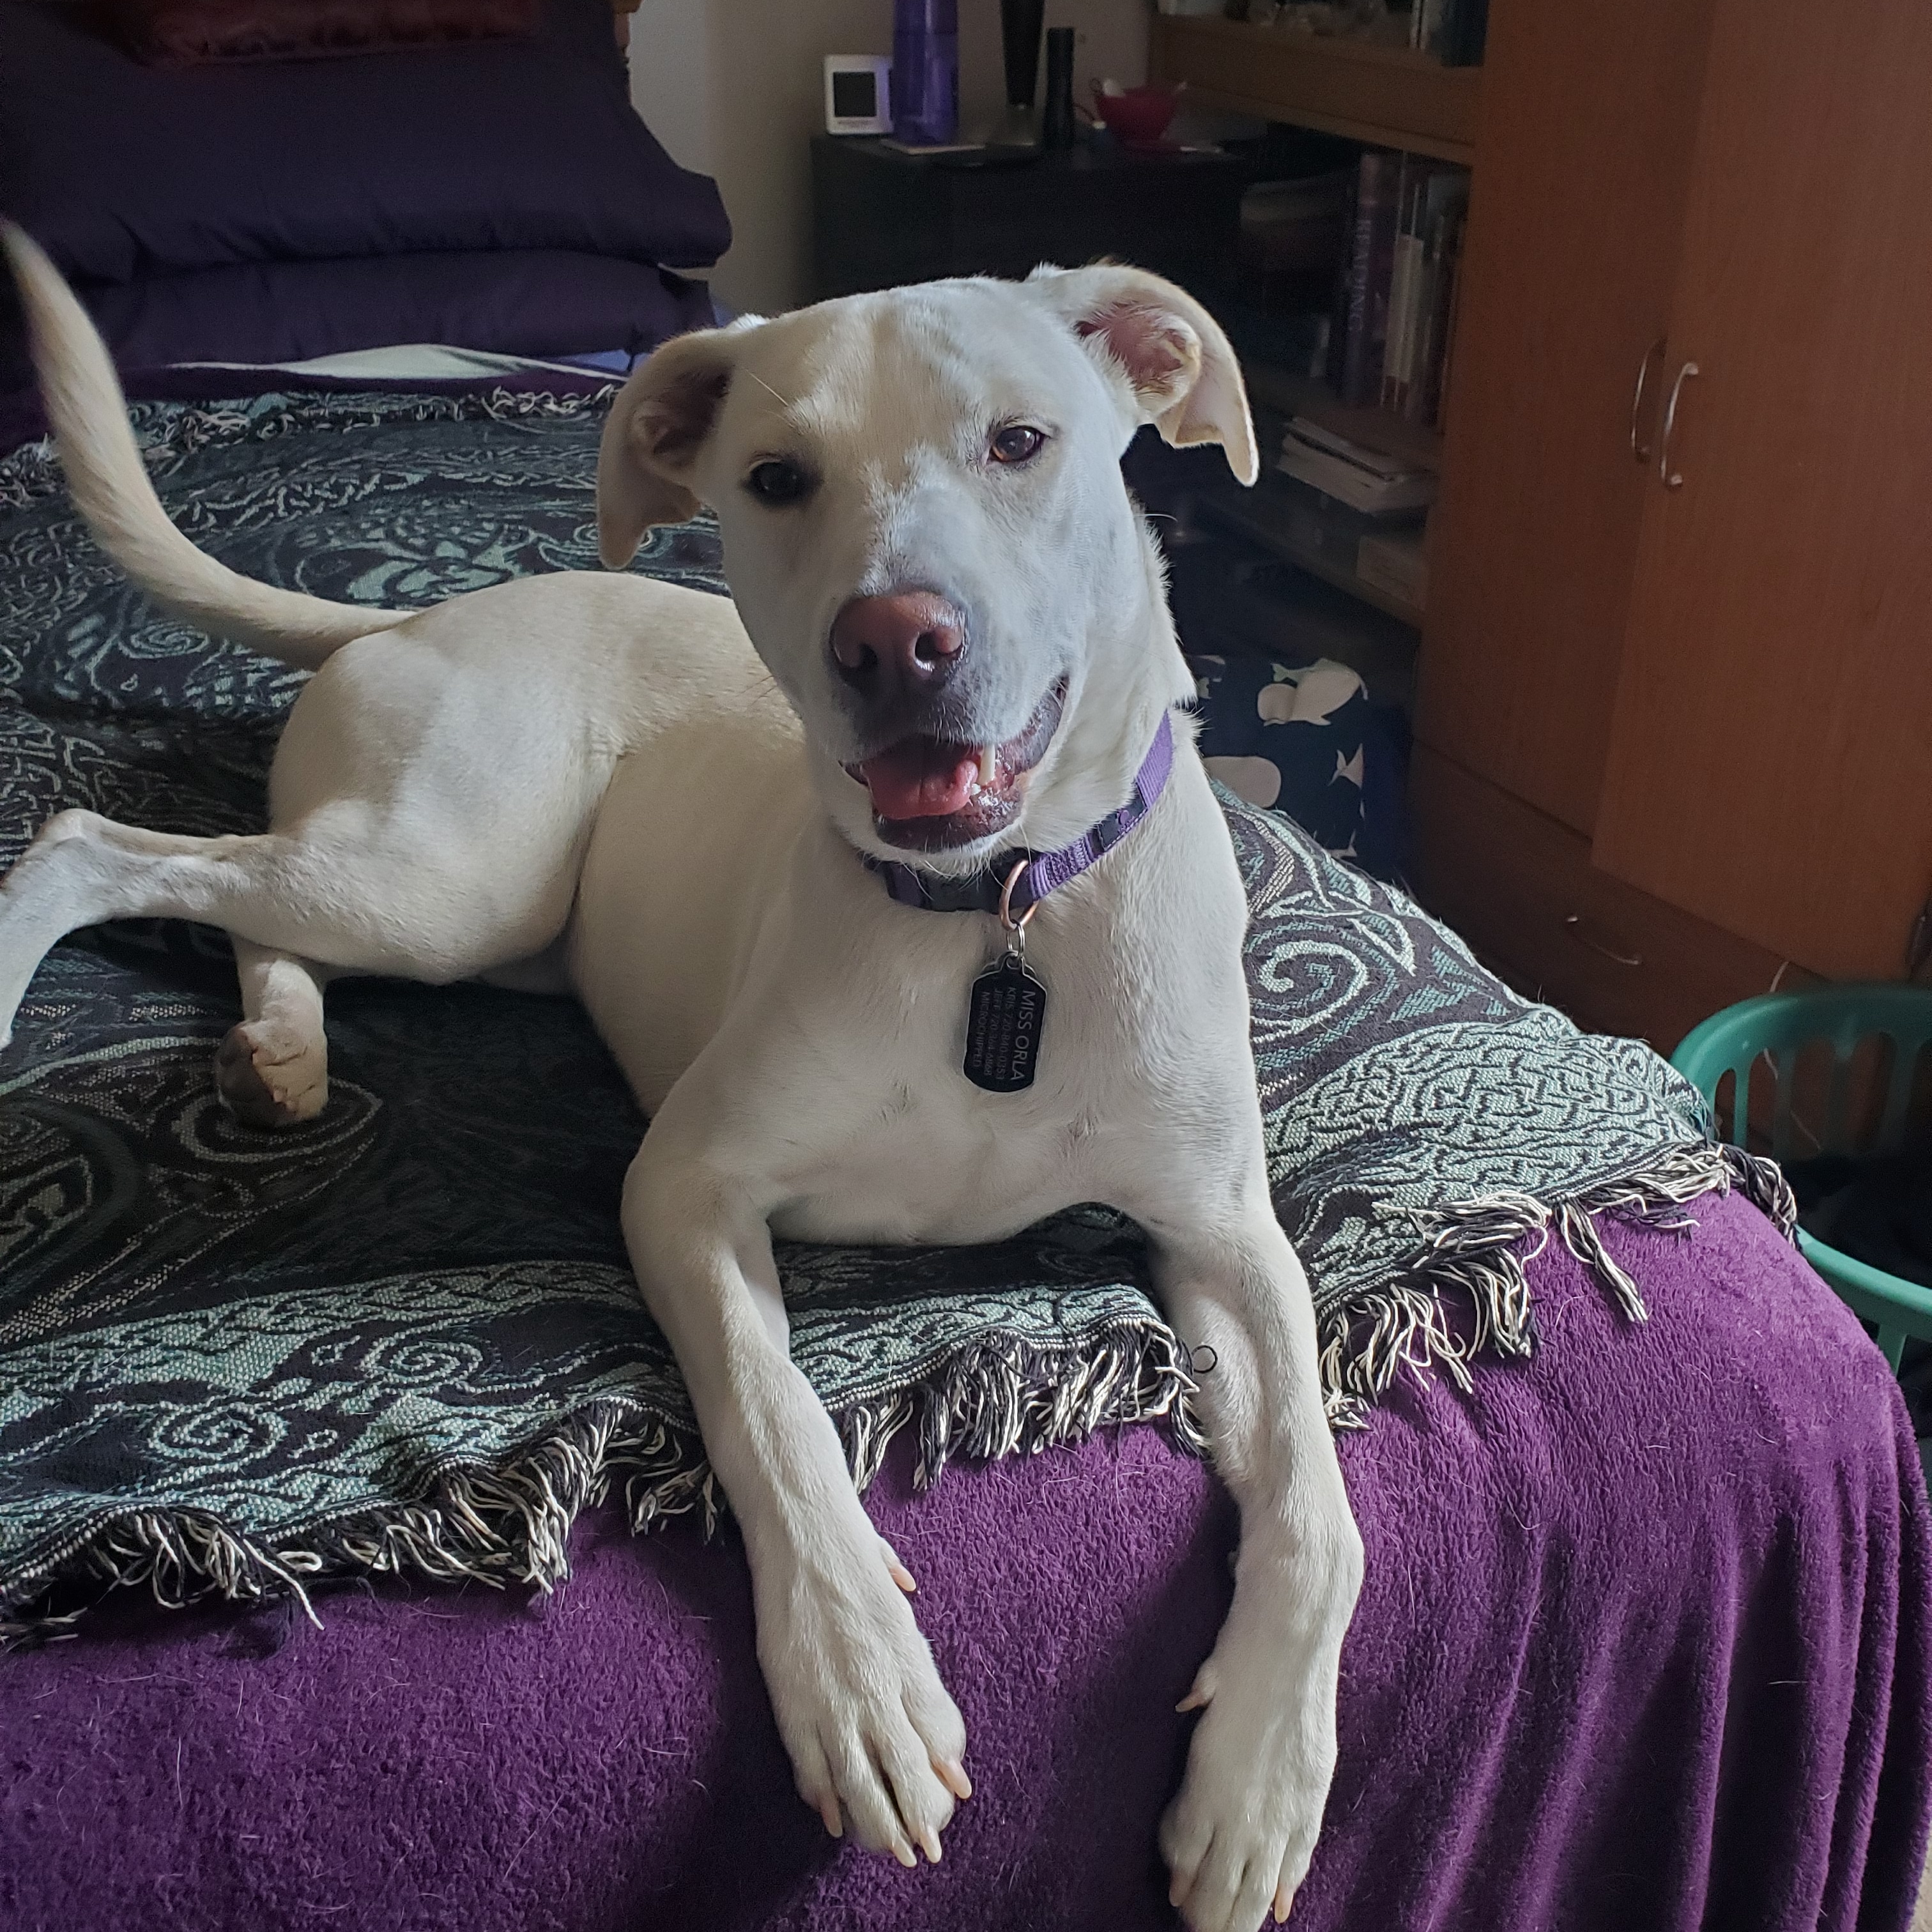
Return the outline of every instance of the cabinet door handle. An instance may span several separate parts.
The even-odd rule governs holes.
[[[1624,952],[1591,937],[1583,928],[1579,915],[1566,916],[1563,922],[1572,938],[1589,950],[1619,964],[1630,968],[1640,968],[1644,962],[1641,954]]]
[[[1666,407],[1662,426],[1659,460],[1659,478],[1667,489],[1681,488],[1684,480],[1682,474],[1671,469],[1671,451],[1676,415],[1683,387],[1687,379],[1700,375],[1700,367],[1694,360],[1684,362],[1673,383]]]
[[[1917,915],[1909,937],[1905,955],[1907,976],[1916,977],[1932,956],[1932,897],[1928,898]]]
[[[1630,445],[1634,460],[1640,465],[1648,463],[1652,453],[1648,445],[1640,441],[1640,412],[1647,383],[1648,372],[1653,360],[1662,356],[1667,345],[1665,338],[1659,338],[1646,350],[1640,364],[1631,404],[1630,424]]]

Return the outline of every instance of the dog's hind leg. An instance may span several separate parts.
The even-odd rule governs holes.
[[[87,891],[86,866],[74,862],[78,854],[65,848],[85,838],[91,822],[107,823],[92,812],[71,809],[51,818],[0,884],[0,1048],[9,1043],[15,1015],[34,972],[45,955],[62,937],[101,916],[89,910],[94,895]]]
[[[443,984],[541,951],[562,927],[574,884],[574,869],[528,875],[513,888],[498,874],[449,858],[440,868],[386,836],[380,814],[340,802],[303,821],[296,832],[203,838],[153,832],[78,810],[57,814],[0,886],[0,1046],[9,1038],[14,1016],[40,958],[68,932],[113,918],[178,917],[220,926],[268,958],[260,976],[264,1022],[278,1004],[319,1035],[319,1000],[308,1010],[319,969],[394,974]]]
[[[244,1017],[225,1037],[214,1058],[214,1081],[222,1102],[245,1124],[277,1128],[311,1118],[321,1112],[327,1100],[327,1049],[322,994],[330,973],[310,962],[237,938],[233,942]]]

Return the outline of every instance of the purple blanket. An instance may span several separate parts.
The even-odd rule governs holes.
[[[14,1932],[130,1928],[502,1932],[876,1929],[970,1932],[1169,1926],[1154,1826],[1179,1776],[1190,1720],[1172,1714],[1226,1607],[1233,1513],[1209,1472],[1143,1427],[1073,1451],[949,1472],[935,1493],[912,1494],[903,1443],[868,1503],[920,1580],[920,1614],[968,1721],[976,1795],[947,1835],[944,1864],[913,1873],[830,1839],[794,1796],[754,1664],[747,1572],[730,1534],[707,1547],[688,1524],[636,1542],[605,1519],[580,1526],[574,1580],[554,1599],[346,1591],[323,1598],[320,1633],[291,1617],[104,1610],[81,1640],[0,1664],[0,1923]],[[1527,1366],[1482,1366],[1468,1399],[1440,1382],[1399,1391],[1340,1446],[1368,1556],[1367,1583],[1342,1664],[1340,1768],[1315,1865],[1291,1922],[1299,1932],[1904,1931],[1932,1807],[1932,1544],[1918,1458],[1894,1385],[1852,1318],[1754,1210],[1736,1198],[1701,1202],[1694,1239],[1609,1227],[1607,1244],[1642,1283],[1652,1319],[1631,1328],[1558,1242],[1532,1264],[1543,1346]]]

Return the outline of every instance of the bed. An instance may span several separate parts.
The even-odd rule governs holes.
[[[1226,1605],[1234,1524],[1207,1469],[1144,1426],[1076,1448],[958,1471],[918,1496],[902,1447],[868,1498],[874,1519],[917,1570],[922,1619],[968,1722],[976,1795],[948,1833],[943,1864],[913,1874],[832,1843],[796,1799],[758,1682],[742,1552],[686,1525],[640,1540],[602,1514],[576,1536],[572,1582],[552,1599],[382,1588],[323,1597],[319,1631],[292,1612],[114,1615],[88,1637],[14,1660],[0,1713],[0,1911],[24,1932],[82,1925],[618,1932],[641,1926],[982,1932],[1171,1928],[1152,1834],[1184,1759],[1186,1721],[1171,1714]],[[1612,1238],[1652,1295],[1654,1325],[1634,1342],[1560,1243],[1533,1270],[1555,1340],[1528,1371],[1484,1372],[1471,1400],[1437,1384],[1406,1396],[1342,1444],[1343,1468],[1368,1546],[1368,1583],[1343,1664],[1340,1766],[1323,1840],[1292,1922],[1331,1931],[1426,1926],[1504,1932],[1905,1927],[1925,1798],[1924,1541],[1910,1445],[1896,1440],[1863,1340],[1745,1203],[1708,1211],[1694,1241]]]
[[[1131,1232],[1093,1218],[964,1258],[787,1256],[803,1346],[847,1378],[835,1403],[873,1516],[920,1577],[919,1613],[968,1721],[976,1795],[948,1834],[944,1864],[912,1874],[829,1840],[792,1791],[755,1666],[744,1557],[681,1428],[674,1378],[626,1292],[615,1192],[641,1120],[575,1008],[530,994],[364,982],[331,999],[340,1094],[308,1142],[248,1137],[213,1105],[206,1060],[234,1013],[220,939],[182,927],[77,934],[43,969],[0,1076],[0,1561],[27,1580],[0,1598],[20,1652],[0,1663],[0,1922],[10,1926],[943,1928],[1171,1927],[1153,1832],[1184,1759],[1189,1720],[1173,1712],[1226,1606],[1235,1523],[1188,1424],[1189,1357],[1146,1306]],[[1669,1204],[1608,1184],[1568,1194],[1568,1210],[1440,1222],[1426,1302],[1383,1294],[1366,1266],[1328,1301],[1342,1466],[1368,1550],[1368,1582],[1343,1659],[1340,1768],[1297,1925],[1599,1929],[1906,1926],[1932,1812],[1932,1534],[1912,1431],[1882,1359],[1780,1232],[1769,1178],[1704,1166]],[[170,513],[236,568],[342,598],[420,603],[512,574],[595,566],[592,454],[609,387],[590,376],[508,368],[468,382],[165,368],[140,376],[136,418]],[[182,631],[122,586],[79,529],[44,448],[0,460],[0,865],[63,805],[196,832],[250,826],[294,675]],[[1556,1016],[1514,1000],[1411,906],[1228,802],[1238,850],[1306,888],[1285,920],[1404,939],[1380,1012],[1504,1034],[1669,1100],[1669,1082],[1641,1049],[1576,1045]],[[1369,1180],[1360,1144],[1276,1135],[1279,1204],[1321,1285],[1341,1282],[1362,1224],[1420,1214],[1393,1171],[1430,1156],[1411,1126]],[[1360,1060],[1342,1027],[1300,1060],[1324,997],[1298,985],[1256,1004],[1271,1121],[1297,1120],[1288,1067],[1342,1081]],[[329,1517],[294,1493],[330,1452],[320,1417],[389,1486],[385,1514]],[[302,1441],[258,1439],[240,1396],[290,1384],[266,1312],[304,1310]],[[868,1313],[881,1297],[919,1311],[926,1353],[891,1388],[868,1379]],[[704,520],[655,533],[638,568],[718,588],[716,529]],[[1438,1056],[1436,1141],[1486,1124],[1507,1142],[1514,1088],[1475,1109]],[[541,1457],[429,1452],[462,1402]],[[568,1325],[568,1413],[546,1417],[530,1365]],[[250,1540],[232,1526],[272,1489],[303,1533]],[[361,1348],[408,1381],[408,1399],[366,1413]],[[196,1508],[167,1507],[160,1450],[195,1473]],[[1000,1342],[999,1310],[1024,1299],[1038,1324],[1024,1346]],[[172,1348],[133,1376],[128,1341],[142,1322]]]

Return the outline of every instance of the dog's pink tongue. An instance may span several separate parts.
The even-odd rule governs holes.
[[[976,758],[929,740],[915,738],[902,741],[861,764],[858,769],[871,792],[874,813],[882,819],[896,820],[948,815],[961,809],[970,799],[978,771]]]

